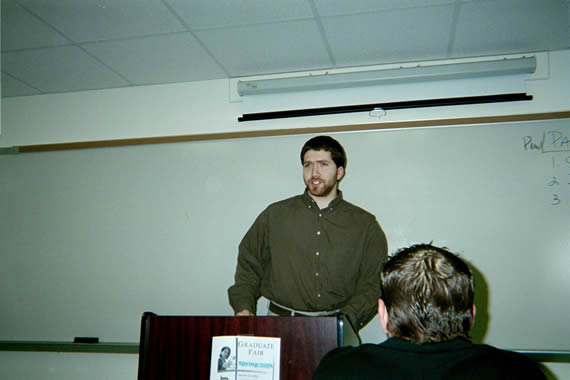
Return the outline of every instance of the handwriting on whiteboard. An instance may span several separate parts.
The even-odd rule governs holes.
[[[522,138],[524,151],[532,151],[540,153],[551,153],[552,166],[551,171],[545,181],[550,205],[557,206],[569,203],[570,195],[570,154],[564,154],[564,152],[570,152],[570,140],[567,135],[557,130],[544,132],[537,138],[533,136],[525,136]]]
[[[537,151],[542,153],[559,152],[570,151],[570,139],[563,133],[559,131],[548,131],[544,132],[540,138],[536,138],[532,136],[523,136],[523,147],[525,151]]]

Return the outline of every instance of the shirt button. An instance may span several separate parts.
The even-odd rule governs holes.
[[[319,231],[317,231],[317,235],[320,235],[322,233]]]
[[[319,256],[320,253],[318,252],[316,252],[316,256]]]
[[[314,274],[318,277],[319,275],[318,271],[317,273]]]
[[[319,292],[317,295],[317,296],[319,299],[321,295],[320,294]]]
[[[311,205],[308,205],[308,208],[311,208]]]
[[[322,217],[322,214],[319,214],[319,217]]]

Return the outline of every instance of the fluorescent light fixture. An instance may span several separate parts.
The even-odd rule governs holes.
[[[447,64],[428,66],[405,67],[401,68],[352,72],[333,74],[311,75],[271,79],[249,80],[239,80],[237,84],[237,92],[241,96],[328,89],[344,88],[375,85],[408,83],[412,82],[435,81],[453,79],[460,79],[533,73],[536,68],[536,56],[520,58]]]

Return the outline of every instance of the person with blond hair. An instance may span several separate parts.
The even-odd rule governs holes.
[[[384,265],[380,278],[382,294],[378,302],[378,311],[383,331],[387,334],[388,339],[379,344],[363,344],[357,347],[343,347],[335,349],[326,354],[315,371],[312,380],[381,379],[456,379],[460,380],[471,379],[493,380],[497,379],[539,380],[546,379],[537,364],[522,354],[493,347],[489,345],[472,343],[469,335],[475,316],[473,275],[467,264],[449,250],[428,244],[419,244],[400,250]]]

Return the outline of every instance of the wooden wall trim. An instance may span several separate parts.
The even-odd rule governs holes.
[[[0,341],[0,351],[29,352],[59,352],[94,353],[125,354],[139,354],[139,343],[76,343],[68,342],[46,341]]]
[[[345,125],[322,127],[315,127],[253,131],[231,132],[174,136],[123,139],[77,142],[34,145],[27,145],[2,149],[10,153],[25,153],[83,149],[127,146],[136,145],[159,144],[198,141],[225,139],[230,139],[307,134],[323,134],[337,132],[363,131],[389,129],[394,129],[475,124],[482,124],[538,120],[570,118],[570,111],[561,112],[497,116],[458,118],[413,121],[391,122],[353,125]]]
[[[58,352],[87,353],[126,354],[139,354],[139,343],[103,343],[87,344],[66,342],[44,341],[0,341],[0,352],[4,351],[21,352]],[[544,363],[570,363],[570,351],[550,350],[535,350],[521,349],[516,351],[521,353],[536,361]]]

